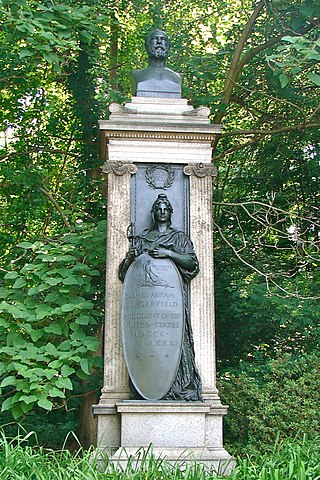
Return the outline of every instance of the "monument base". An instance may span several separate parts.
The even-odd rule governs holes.
[[[235,466],[235,461],[223,447],[222,430],[222,418],[226,413],[227,407],[214,405],[198,402],[193,403],[161,401],[157,402],[141,401],[124,401],[116,405],[117,414],[120,415],[120,431],[121,444],[110,459],[124,467],[129,461],[138,467],[144,456],[164,459],[173,464],[199,463],[209,470],[221,475],[228,475]],[[106,445],[98,445],[103,450]]]

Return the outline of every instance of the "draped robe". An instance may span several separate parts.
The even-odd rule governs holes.
[[[176,266],[182,278],[184,297],[185,327],[180,364],[178,370],[176,377],[169,391],[162,399],[167,400],[201,401],[201,380],[195,362],[194,344],[193,339],[190,315],[189,288],[189,282],[199,273],[199,264],[191,239],[184,232],[168,227],[165,232],[159,232],[153,229],[146,229],[141,236],[134,237],[133,244],[138,256],[145,252],[151,251],[157,247],[164,248],[180,254],[189,256],[193,261],[193,269],[184,268],[176,264]],[[127,270],[132,262],[126,257],[121,263],[119,267],[119,278],[123,282]],[[141,398],[131,384],[131,394],[134,399]]]

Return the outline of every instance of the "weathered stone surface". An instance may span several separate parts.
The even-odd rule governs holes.
[[[124,355],[130,377],[136,389],[143,398],[150,400],[159,400],[168,392],[176,375],[180,359],[184,328],[183,287],[179,272],[171,260],[167,259],[155,259],[146,253],[140,256],[130,267],[126,275],[123,289],[121,313],[121,326]]]
[[[141,447],[147,451],[152,444],[150,453],[156,457],[165,458],[171,463],[179,462],[192,463],[196,461],[220,474],[229,474],[235,466],[235,461],[222,446],[222,427],[219,423],[226,412],[226,407],[216,407],[212,409],[207,403],[165,402],[139,402],[129,401],[117,404],[117,409],[122,418],[122,445],[125,445],[125,451],[122,447],[113,455],[112,459],[124,466],[127,462],[129,455],[138,458],[137,452],[141,452]],[[135,465],[139,467],[139,459]],[[216,429],[212,428],[215,423]],[[208,428],[208,421],[211,422]]]
[[[192,175],[188,177],[190,184],[190,235],[199,258],[200,273],[190,284],[191,304],[191,314],[196,361],[202,379],[204,404],[201,412],[195,402],[179,404],[180,412],[171,408],[179,406],[168,402],[122,402],[129,397],[128,380],[120,342],[120,315],[121,283],[116,277],[117,267],[127,251],[126,229],[130,222],[130,174],[125,174],[123,178],[110,173],[109,177],[108,212],[107,304],[106,312],[105,375],[103,394],[95,411],[99,416],[98,445],[115,447],[118,441],[119,449],[113,458],[124,465],[126,461],[124,450],[129,454],[135,454],[141,446],[147,449],[150,443],[154,443],[153,453],[172,462],[184,459],[191,462],[196,460],[210,467],[230,471],[234,465],[234,461],[222,446],[222,421],[227,409],[221,405],[215,383],[215,334],[213,268],[212,206],[212,179],[210,175],[202,178]],[[133,97],[132,102],[126,104],[125,109],[116,107],[109,120],[100,122],[101,136],[101,158],[110,162],[122,161],[135,163],[172,164],[181,166],[201,163],[211,165],[212,142],[221,131],[221,125],[210,125],[207,111],[195,112],[185,99]],[[141,444],[137,448],[131,429],[132,424],[139,433],[145,432],[144,438],[138,437]],[[176,432],[184,432],[187,438],[190,424],[195,429],[190,442],[178,435],[176,440]]]

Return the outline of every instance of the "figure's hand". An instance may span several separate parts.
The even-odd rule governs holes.
[[[155,247],[153,250],[149,251],[149,254],[154,258],[170,258],[172,253],[170,250],[163,248],[159,247]]]
[[[132,247],[130,247],[127,253],[126,258],[131,261],[135,260],[137,257],[138,256],[138,252],[136,248]]]

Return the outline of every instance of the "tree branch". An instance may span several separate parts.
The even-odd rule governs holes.
[[[315,128],[320,128],[320,123],[309,123],[311,124],[304,123],[300,123],[300,124],[285,126],[277,128],[270,130],[261,130],[257,129],[245,130],[238,130],[221,134],[221,138],[226,137],[241,135],[259,135],[264,136],[269,135],[296,130],[302,129]]]
[[[46,196],[55,207],[62,219],[64,224],[67,228],[71,228],[71,226],[66,216],[63,212],[57,201],[55,199],[45,188],[41,187],[40,186],[40,191]]]
[[[266,4],[265,0],[261,0],[255,8],[253,13],[245,26],[239,39],[236,47],[229,71],[226,78],[223,93],[223,98],[221,103],[225,103],[228,104],[230,99],[231,93],[240,71],[239,71],[237,67],[244,47],[251,33],[254,24],[259,15]],[[220,123],[222,119],[226,112],[219,111],[214,119],[214,123]]]

